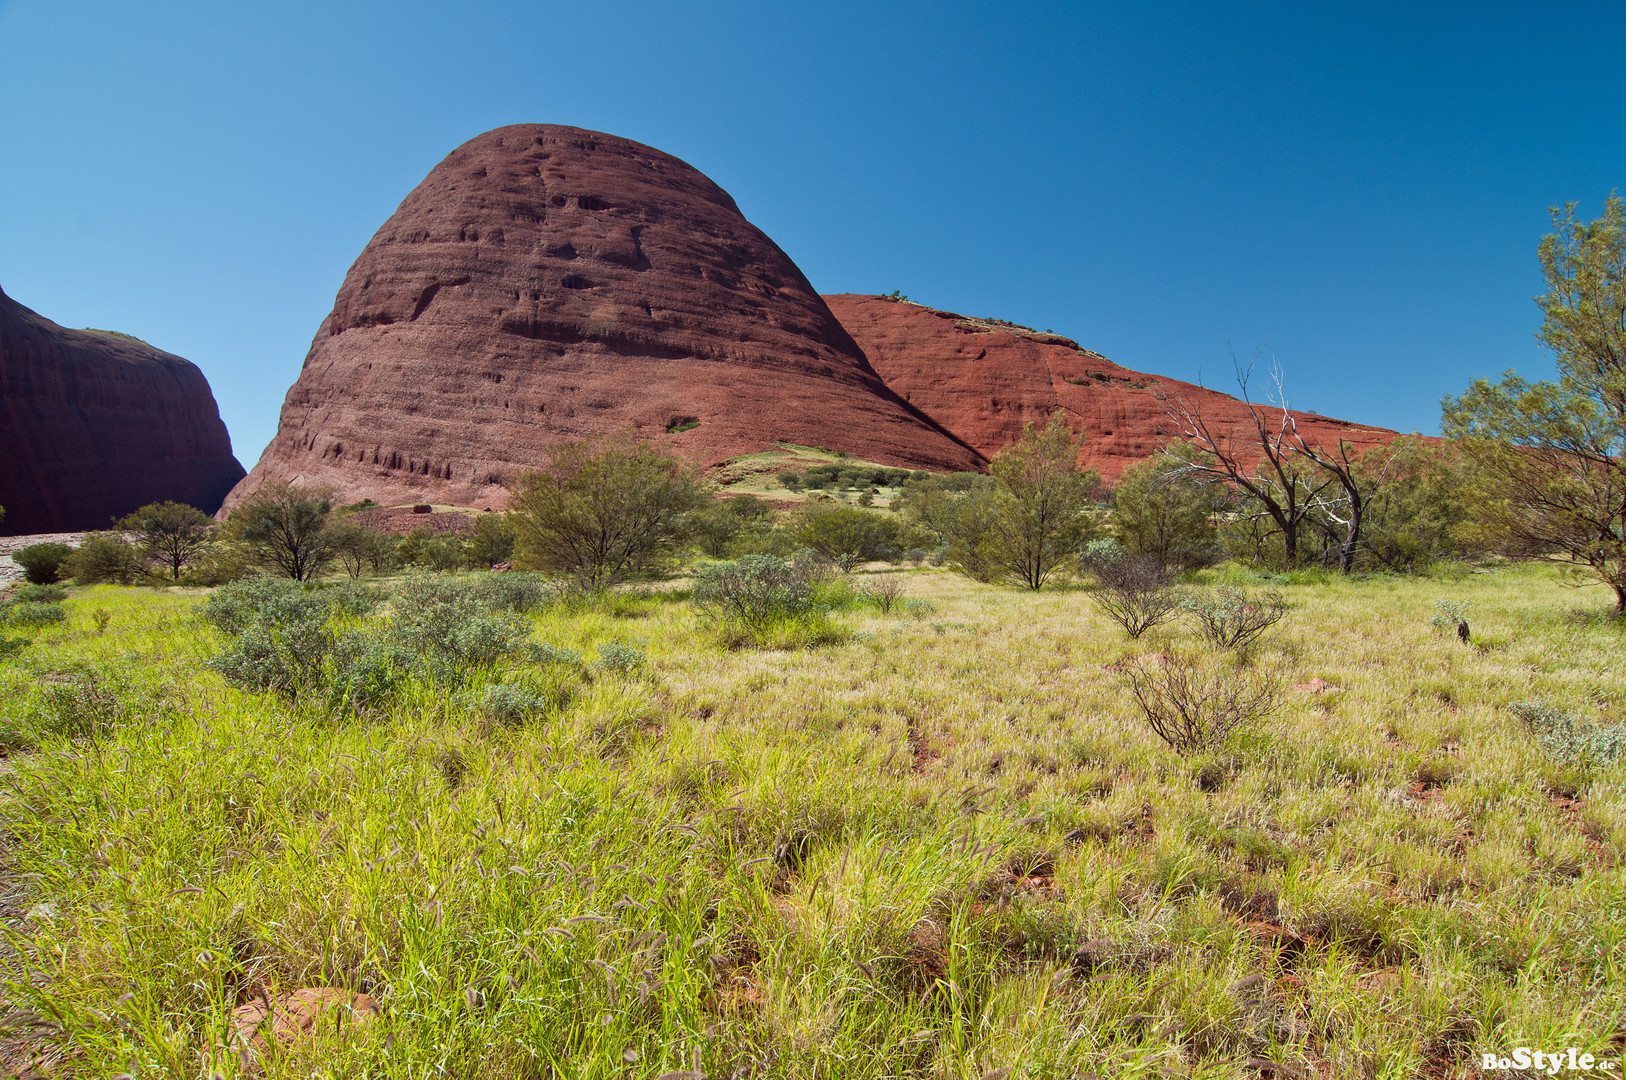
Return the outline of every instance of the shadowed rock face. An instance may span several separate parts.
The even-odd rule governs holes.
[[[115,518],[153,501],[173,500],[213,512],[243,475],[205,376],[193,363],[126,336],[63,328],[0,293],[0,505],[5,507],[0,536],[107,528]]]
[[[864,352],[874,370],[891,389],[946,430],[988,458],[1019,437],[1026,422],[1042,426],[1059,407],[1074,430],[1086,436],[1080,460],[1111,482],[1127,467],[1158,452],[1172,440],[1170,405],[1180,400],[1201,411],[1216,434],[1235,428],[1241,447],[1248,411],[1238,399],[1187,383],[1126,369],[1060,336],[872,296],[852,295],[825,296],[827,304]],[[1293,414],[1306,441],[1332,447],[1341,439],[1363,449],[1388,442],[1398,433],[1304,413]]]
[[[353,264],[282,408],[278,433],[258,464],[227,500],[227,508],[263,483],[280,479],[333,487],[340,498],[497,506],[517,472],[538,465],[550,444],[630,427],[708,465],[782,441],[841,450],[889,464],[933,469],[976,468],[983,459],[892,395],[792,261],[743,217],[725,192],[683,161],[626,139],[555,125],[517,125],[479,135],[451,153],[410,193]]]

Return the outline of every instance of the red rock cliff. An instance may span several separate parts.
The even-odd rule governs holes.
[[[1064,337],[996,321],[977,319],[875,296],[843,294],[825,297],[826,303],[863,350],[873,369],[899,396],[987,458],[1018,438],[1026,422],[1043,426],[1054,410],[1061,409],[1074,430],[1086,436],[1080,460],[1112,482],[1125,468],[1156,453],[1171,441],[1170,406],[1181,400],[1200,410],[1217,433],[1247,423],[1246,407],[1235,398],[1183,382],[1124,368]],[[1311,414],[1293,413],[1307,442],[1334,446],[1341,439],[1362,448],[1387,442],[1398,433]]]
[[[113,519],[153,501],[172,500],[213,512],[243,475],[205,377],[193,363],[128,337],[63,328],[0,293],[0,505],[6,509],[0,536],[107,528]]]
[[[341,498],[500,505],[515,474],[539,463],[548,445],[629,426],[709,465],[783,441],[843,450],[887,464],[934,469],[976,468],[984,460],[896,397],[869,368],[864,356],[791,260],[742,216],[729,196],[697,170],[673,157],[626,139],[555,125],[517,125],[482,134],[453,151],[410,193],[353,264],[285,402],[277,435],[258,464],[227,500],[227,508],[266,481],[289,480],[335,488]]]

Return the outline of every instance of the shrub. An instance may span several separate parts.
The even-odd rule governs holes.
[[[359,578],[364,571],[370,568],[376,570],[387,563],[395,547],[394,538],[369,527],[359,521],[347,518],[329,524],[325,531],[327,541],[346,573],[353,579]]]
[[[1205,664],[1176,654],[1160,664],[1137,659],[1124,668],[1123,677],[1147,725],[1175,751],[1185,755],[1213,749],[1223,744],[1233,732],[1259,721],[1274,711],[1283,681],[1278,671],[1258,672],[1212,662]]]
[[[63,602],[68,596],[67,590],[59,585],[42,585],[24,584],[16,588],[6,600],[10,602],[29,602],[55,604]]]
[[[374,630],[352,632],[337,638],[329,652],[323,677],[330,707],[356,709],[369,707],[385,700],[414,675],[417,667],[417,656]]]
[[[63,562],[62,573],[81,585],[108,583],[129,584],[144,576],[145,570],[140,550],[117,532],[102,532],[87,535],[78,547]]]
[[[1472,605],[1471,601],[1440,600],[1435,603],[1436,612],[1430,619],[1430,625],[1437,629],[1453,630],[1466,623],[1466,616]]]
[[[600,670],[626,674],[642,665],[646,659],[644,651],[634,646],[618,642],[609,642],[599,648],[597,659],[594,666]]]
[[[478,707],[483,714],[501,723],[508,724],[518,724],[545,713],[551,703],[529,687],[512,684],[494,684],[486,688],[479,699]]]
[[[544,607],[558,599],[558,592],[539,575],[527,573],[478,574],[471,581],[472,594],[477,603],[488,610],[524,613]]]
[[[902,616],[913,619],[918,619],[937,612],[937,605],[933,602],[923,598],[904,598],[899,601],[899,611]]]
[[[1080,562],[1087,571],[1095,572],[1118,561],[1129,553],[1117,540],[1109,537],[1091,540],[1084,545],[1080,555]]]
[[[1114,491],[1112,525],[1114,536],[1129,553],[1152,555],[1168,564],[1187,568],[1209,565],[1220,555],[1220,542],[1212,517],[1220,510],[1225,497],[1224,486],[1194,482],[1185,461],[1162,456],[1133,465],[1122,474]]]
[[[54,542],[47,542],[25,546],[12,553],[12,560],[25,570],[26,579],[30,584],[49,585],[59,581],[61,565],[73,550],[66,545]]]
[[[1588,716],[1566,713],[1539,700],[1512,703],[1508,708],[1536,738],[1540,748],[1559,764],[1585,768],[1593,764],[1612,761],[1626,753],[1626,725],[1603,723]]]
[[[16,627],[38,627],[64,622],[67,613],[59,604],[34,601],[9,601],[0,607],[0,624]]]
[[[800,567],[771,555],[753,555],[730,562],[702,567],[696,578],[692,597],[696,603],[752,627],[758,627],[773,619],[803,614],[813,607],[813,578],[806,559]]]
[[[1097,586],[1090,596],[1096,605],[1122,626],[1131,639],[1137,639],[1147,630],[1169,618],[1180,606],[1180,597],[1174,588],[1172,575],[1168,567],[1155,557],[1146,555],[1127,555],[1096,569]]]
[[[257,575],[228,584],[221,588],[205,602],[200,611],[202,617],[224,633],[235,635],[241,633],[249,626],[259,620],[262,612],[291,596],[304,590],[291,579]]]
[[[894,576],[888,575],[874,579],[861,590],[864,597],[875,603],[882,615],[889,615],[903,598],[901,594],[901,582]]]
[[[845,573],[863,562],[897,558],[903,533],[902,524],[893,516],[859,508],[827,503],[808,504],[799,514],[793,527],[797,542],[825,557]]]
[[[544,643],[533,643],[528,651],[528,658],[531,663],[539,665],[560,665],[574,667],[580,666],[583,658],[574,650],[567,647],[555,646]]]
[[[490,613],[481,603],[475,586],[468,582],[423,578],[408,583],[398,593],[395,600],[396,614],[390,628],[391,638],[423,659],[432,680],[453,684],[461,683],[473,668],[488,667],[506,657],[517,654],[531,628],[528,621],[508,613]]]
[[[692,464],[625,433],[550,448],[546,465],[521,477],[511,500],[511,518],[517,531],[519,564],[572,579],[585,588],[599,589],[662,571],[689,540],[688,516],[708,502],[709,486]]]
[[[465,543],[467,558],[475,567],[487,569],[511,561],[515,551],[517,536],[513,523],[505,513],[486,513],[477,517],[474,535]]]
[[[324,663],[336,637],[327,624],[330,607],[339,590],[310,590],[291,579],[261,576],[226,585],[206,602],[201,611],[202,617],[235,639],[206,664],[239,689],[256,692],[277,691],[294,697],[322,682]]]
[[[1287,608],[1284,598],[1274,591],[1254,596],[1237,586],[1218,586],[1205,594],[1187,598],[1183,606],[1205,637],[1217,647],[1229,649],[1246,649],[1285,615]]]

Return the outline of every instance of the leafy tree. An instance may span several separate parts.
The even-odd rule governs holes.
[[[1575,218],[1575,203],[1553,212],[1555,231],[1542,240],[1538,252],[1548,290],[1536,300],[1545,317],[1537,338],[1556,353],[1558,382],[1529,383],[1509,371],[1498,385],[1477,379],[1462,396],[1444,402],[1444,431],[1457,439],[1484,479],[1478,510],[1519,542],[1567,555],[1614,590],[1616,616],[1626,615],[1626,205],[1618,194],[1610,194],[1601,218],[1587,224]]]
[[[1025,587],[1038,590],[1066,561],[1071,560],[1092,533],[1092,522],[1088,514],[1100,477],[1092,470],[1079,470],[1077,460],[1081,440],[1073,435],[1058,409],[1042,431],[1027,423],[1019,441],[994,455],[989,468],[1006,496],[999,508],[992,555],[995,564]]]
[[[904,529],[896,518],[882,513],[836,503],[816,502],[809,504],[799,512],[793,526],[793,532],[798,542],[831,560],[843,571],[849,571],[859,563],[897,557]]]
[[[1130,553],[1152,555],[1164,564],[1192,568],[1211,564],[1221,552],[1214,517],[1226,503],[1226,492],[1217,486],[1193,481],[1182,461],[1161,457],[1138,463],[1124,472],[1113,492],[1112,536]]]
[[[358,579],[364,571],[370,567],[376,570],[387,558],[394,545],[393,538],[347,516],[328,525],[326,529],[327,543],[351,579]]]
[[[80,586],[106,582],[129,583],[144,574],[142,552],[118,531],[89,533],[81,543],[63,562],[62,569],[64,576],[72,577]]]
[[[681,550],[690,537],[688,516],[707,503],[711,487],[691,464],[624,432],[553,447],[543,468],[522,475],[509,505],[518,536],[518,561],[526,567],[572,578],[581,586],[597,589],[658,572]]]
[[[194,560],[213,539],[215,530],[214,519],[194,507],[171,500],[145,505],[116,522],[116,527],[132,534],[134,541],[145,557],[169,568],[171,580],[179,580],[181,568]]]
[[[690,521],[702,551],[715,558],[723,558],[731,552],[734,542],[744,531],[760,527],[774,516],[773,506],[753,495],[741,495],[717,500],[695,512]]]
[[[496,513],[483,513],[476,520],[475,534],[466,542],[467,556],[472,564],[487,568],[511,561],[515,550],[517,535],[513,524],[506,514]]]
[[[1369,483],[1362,473],[1383,473],[1388,481],[1374,486],[1367,507],[1359,554],[1361,564],[1396,570],[1416,570],[1445,557],[1473,554],[1490,546],[1475,524],[1466,492],[1470,467],[1454,447],[1431,445],[1415,437],[1405,437],[1384,448],[1374,448],[1357,463],[1358,482]]]
[[[228,532],[263,564],[294,580],[312,580],[335,555],[332,534],[326,529],[332,506],[330,493],[324,489],[307,489],[292,483],[280,482],[263,486],[232,511],[227,520]]]

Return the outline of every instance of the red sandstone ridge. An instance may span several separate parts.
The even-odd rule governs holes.
[[[1066,338],[1002,322],[972,318],[871,295],[826,295],[827,304],[864,352],[875,372],[901,397],[986,458],[1017,439],[1026,423],[1042,425],[1058,407],[1086,438],[1080,459],[1111,482],[1127,467],[1161,450],[1171,439],[1170,403],[1181,399],[1200,409],[1217,432],[1246,421],[1246,408],[1235,398],[1187,383],[1124,368]],[[1293,413],[1307,442],[1334,445],[1341,439],[1361,448],[1386,443],[1398,433],[1305,413]]]
[[[107,528],[112,520],[152,501],[175,500],[212,513],[243,475],[205,377],[193,363],[124,335],[65,329],[0,293],[0,505],[5,507],[0,536]]]
[[[636,142],[570,127],[520,124],[479,135],[452,152],[410,193],[353,264],[285,402],[277,435],[258,464],[227,500],[228,508],[264,482],[286,479],[335,488],[340,500],[500,505],[515,473],[538,464],[549,444],[630,427],[709,465],[783,441],[848,451],[886,464],[935,469],[976,468],[983,460],[890,392],[792,261],[743,217],[728,194],[688,164]]]

